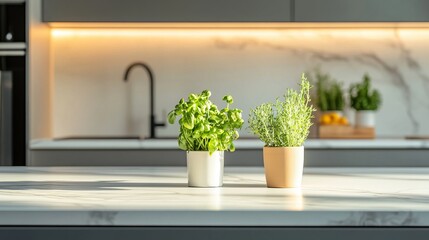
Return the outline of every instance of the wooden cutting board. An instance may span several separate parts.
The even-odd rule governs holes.
[[[373,128],[358,128],[350,126],[332,125],[322,125],[320,126],[319,127],[319,138],[324,139],[374,139],[375,137],[375,129]]]

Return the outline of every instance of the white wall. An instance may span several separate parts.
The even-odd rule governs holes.
[[[29,33],[28,39],[28,48],[27,52],[28,56],[28,61],[29,111],[29,139],[48,138],[52,136],[52,123],[51,92],[52,88],[51,79],[50,45],[51,36],[49,27],[45,24],[41,22],[41,0],[33,0],[27,1]]]
[[[135,61],[144,61],[154,69],[156,88],[156,113],[158,120],[172,109],[179,99],[191,93],[209,89],[213,92],[213,101],[221,105],[221,97],[225,94],[232,94],[235,99],[235,106],[243,109],[246,120],[250,108],[266,101],[272,101],[283,94],[287,87],[296,87],[302,72],[318,66],[343,82],[347,86],[352,82],[360,81],[365,71],[372,76],[375,87],[382,92],[384,103],[377,116],[377,132],[379,136],[397,136],[413,134],[429,134],[429,127],[426,123],[429,116],[429,77],[427,57],[429,53],[429,29],[402,30],[388,29],[377,30],[345,29],[318,30],[306,29],[280,30],[99,30],[53,30],[51,42],[53,54],[54,85],[53,108],[53,136],[88,135],[148,135],[149,87],[146,73],[141,69],[134,69],[127,84],[122,79],[127,65]],[[178,125],[174,125],[158,130],[159,136],[177,136]],[[249,135],[244,128],[242,135]]]

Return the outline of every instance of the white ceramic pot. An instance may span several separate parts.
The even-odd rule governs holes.
[[[208,151],[188,151],[187,154],[188,185],[190,187],[221,187],[223,183],[224,155],[224,151],[216,151],[210,155]]]
[[[296,188],[301,186],[302,178],[303,174],[304,158],[304,147],[302,146],[300,147],[264,147],[263,149],[264,167],[267,185],[267,187],[278,188]]]
[[[361,111],[357,111],[355,115],[355,121],[356,127],[375,127],[375,123],[376,123],[375,119],[375,115],[376,111],[368,110],[365,110]]]

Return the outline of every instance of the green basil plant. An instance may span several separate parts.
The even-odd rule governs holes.
[[[224,96],[223,99],[227,104],[224,109],[219,110],[218,107],[209,100],[211,93],[209,90],[205,90],[200,94],[189,94],[187,102],[182,98],[172,111],[168,115],[169,124],[173,124],[178,116],[182,116],[179,120],[180,128],[180,133],[178,139],[179,148],[188,151],[207,151],[211,154],[216,151],[230,150],[232,153],[235,149],[233,141],[239,138],[239,134],[237,130],[241,128],[244,122],[241,114],[243,110],[237,109],[230,109],[229,106],[234,102],[231,96]]]

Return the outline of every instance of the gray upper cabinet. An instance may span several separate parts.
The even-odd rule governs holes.
[[[429,22],[429,0],[294,0],[294,17],[296,22]]]
[[[43,0],[43,21],[48,22],[286,22],[290,21],[291,9],[291,0]]]

